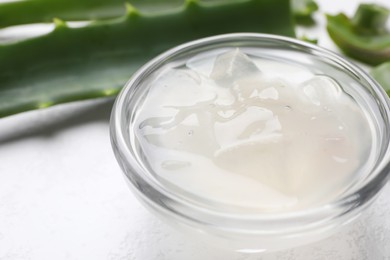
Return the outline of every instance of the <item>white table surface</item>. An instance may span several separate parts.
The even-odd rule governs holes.
[[[201,259],[248,260],[258,259],[267,260],[324,260],[331,259],[335,260],[364,259],[375,260],[390,259],[390,188],[388,184],[375,202],[358,220],[328,239],[302,247],[265,255],[246,255],[223,251],[214,248],[196,244],[167,227],[141,206],[125,183],[112,151],[109,138],[109,117],[113,101],[105,99],[62,105],[43,110],[29,112],[6,118],[0,120],[0,260],[17,260],[21,259],[44,260],[48,259],[139,260],[183,260]],[[351,15],[359,1],[350,0],[330,1],[320,0],[321,10],[331,14],[342,10]],[[307,35],[320,38],[319,45],[332,49],[337,50],[326,34],[324,27],[325,22],[322,14],[317,14],[318,27],[308,30]],[[390,7],[388,0],[381,0],[383,4]]]

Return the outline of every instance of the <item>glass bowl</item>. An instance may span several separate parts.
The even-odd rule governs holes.
[[[211,37],[190,42],[174,48],[160,55],[139,69],[127,83],[117,98],[112,113],[110,125],[112,146],[118,162],[124,172],[125,178],[134,193],[143,204],[159,217],[194,238],[213,245],[241,252],[259,252],[279,250],[294,247],[325,238],[356,218],[370,204],[387,181],[389,174],[389,129],[389,99],[381,87],[362,70],[338,55],[317,46],[290,38],[271,35],[246,33],[238,33]],[[376,136],[374,140],[376,147],[370,154],[370,165],[364,169],[364,175],[350,184],[348,189],[335,199],[322,204],[294,211],[268,213],[232,211],[217,203],[212,203],[199,197],[184,194],[160,181],[147,164],[145,156],[134,132],[134,119],[141,108],[150,84],[163,69],[183,65],[194,56],[237,47],[245,51],[256,51],[256,55],[306,67],[315,73],[329,75],[342,83],[348,93],[366,110],[367,116],[371,118]]]

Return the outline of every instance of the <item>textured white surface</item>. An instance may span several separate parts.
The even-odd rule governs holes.
[[[364,259],[375,260],[390,259],[390,186],[387,185],[376,201],[358,220],[328,239],[303,247],[266,255],[241,255],[195,244],[163,224],[148,212],[139,204],[126,185],[112,152],[109,137],[108,126],[112,100],[104,100],[70,104],[39,111],[30,112],[0,120],[0,260],[17,260],[21,259],[44,260],[48,259],[141,260],[215,259],[234,260],[291,260]],[[343,10],[351,14],[359,1],[328,1],[322,0],[321,9],[332,13]],[[336,50],[323,29],[323,18],[318,14],[321,29],[310,29],[308,35],[320,38],[320,45]],[[386,0],[381,0],[382,4],[390,5]]]

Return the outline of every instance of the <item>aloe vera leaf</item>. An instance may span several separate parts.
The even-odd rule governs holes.
[[[53,18],[57,18],[68,21],[93,20],[114,18],[125,14],[124,5],[127,0],[22,0],[20,1],[16,1],[0,3],[0,28],[16,25],[25,24],[51,22]],[[183,1],[181,0],[131,0],[130,2],[137,8],[141,8],[144,10],[157,10],[168,9],[174,7],[179,7]]]
[[[40,23],[51,22],[53,18],[58,18],[65,21],[98,20],[117,17],[124,14],[123,6],[126,0],[21,0],[16,1],[0,3],[0,28],[16,25],[35,23]],[[313,24],[312,13],[318,9],[317,4],[312,0],[291,0],[292,10],[297,22],[304,24]],[[164,10],[180,6],[183,0],[127,0],[138,9],[145,11],[149,11]],[[235,0],[202,0],[205,2],[232,2]],[[274,8],[278,8],[275,2]]]
[[[313,0],[292,0],[291,5],[292,5],[292,9],[294,16],[295,20],[298,24],[310,26],[308,25],[314,25],[315,21],[312,16],[314,12],[318,10],[319,7],[318,7],[317,3]]]
[[[64,102],[116,95],[135,70],[152,57],[172,47],[187,41],[207,36],[241,31],[270,33],[290,36],[294,36],[294,30],[288,0],[248,0],[238,2],[206,4],[199,4],[194,1],[187,1],[183,7],[164,13],[152,15],[141,14],[130,7],[127,15],[110,21],[96,22],[81,28],[68,28],[65,23],[57,21],[56,29],[49,34],[19,42],[0,46],[0,117],[34,109],[41,108]]]
[[[318,43],[318,39],[316,38],[307,37],[306,35],[303,35],[299,37],[299,40],[301,40],[309,43],[316,44]]]
[[[373,68],[370,72],[371,76],[379,83],[389,96],[390,96],[390,61],[388,61],[378,66]]]
[[[333,16],[331,15],[327,15],[327,30],[331,38],[336,44],[346,55],[371,65],[377,65],[390,59],[390,33],[386,31],[385,25],[389,14],[389,11],[383,7],[372,4],[367,4],[363,5],[360,5],[352,19],[341,13]]]

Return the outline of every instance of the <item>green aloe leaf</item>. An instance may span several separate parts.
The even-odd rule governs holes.
[[[190,40],[223,33],[242,32],[258,32],[294,36],[294,29],[288,0],[247,0],[234,2],[201,4],[195,1],[187,1],[183,7],[164,13],[149,15],[143,14],[128,6],[126,16],[106,21],[96,22],[81,28],[68,28],[65,23],[57,20],[55,30],[46,35],[7,45],[0,45],[0,117],[34,109],[47,107],[55,104],[98,97],[111,96],[117,94],[135,70],[156,55],[172,47]]]
[[[126,0],[21,0],[0,3],[0,28],[15,25],[35,23],[51,22],[53,18],[58,18],[67,21],[92,20],[98,20],[117,17],[125,13],[123,7]],[[292,10],[297,21],[304,23],[313,23],[314,20],[311,17],[312,13],[318,9],[317,4],[312,0],[291,0]],[[165,10],[180,6],[184,0],[127,0],[134,6],[142,11],[158,11]],[[227,3],[236,1],[234,0],[201,0],[204,2]],[[275,1],[274,8],[279,9],[278,1]]]
[[[319,8],[317,4],[314,0],[292,0],[291,5],[292,3],[292,8],[294,16],[295,19],[298,24],[305,25],[314,25],[315,21],[312,16],[314,12],[316,12]]]
[[[125,14],[124,7],[126,0],[19,0],[21,1],[4,2],[0,4],[0,28],[15,25],[35,23],[51,22],[53,18],[57,18],[68,21],[91,20],[114,18]],[[143,10],[153,11],[178,7],[183,3],[183,0],[130,0],[129,2],[137,8],[141,8]]]
[[[329,34],[332,39],[345,54],[353,58],[371,65],[377,65],[390,59],[390,33],[386,31],[385,27],[389,12],[386,8],[373,4],[361,4],[353,18],[348,17],[342,13],[334,16],[330,15],[327,16],[327,29]]]
[[[371,76],[379,83],[389,96],[390,96],[390,61],[388,61],[374,68],[370,71]]]

